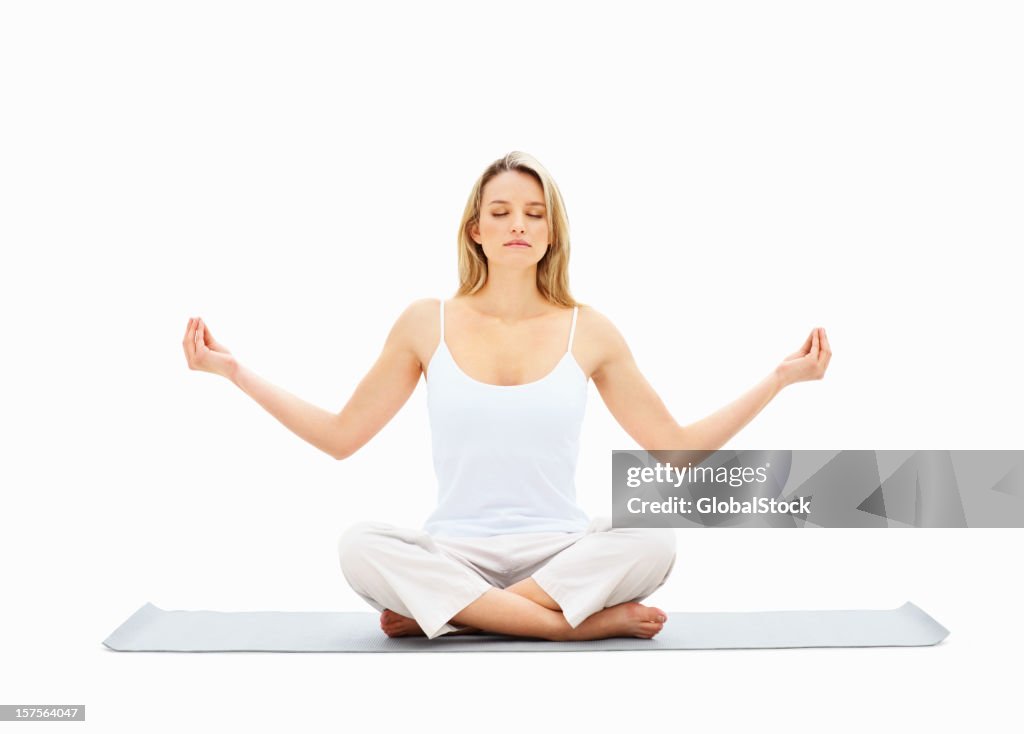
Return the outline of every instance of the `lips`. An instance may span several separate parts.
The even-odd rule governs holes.
[[[505,242],[505,246],[516,247],[531,247],[528,243],[522,240],[514,240],[506,243]]]

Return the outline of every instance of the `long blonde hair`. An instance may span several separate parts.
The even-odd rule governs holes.
[[[483,190],[488,181],[503,171],[519,171],[534,177],[542,187],[547,215],[550,245],[542,259],[538,262],[536,283],[539,291],[550,302],[568,307],[580,305],[571,295],[568,282],[568,265],[570,252],[568,219],[560,191],[548,172],[532,155],[519,151],[513,151],[489,165],[472,187],[458,231],[458,264],[460,284],[455,295],[469,295],[480,289],[487,280],[488,264],[482,246],[473,241],[469,230],[480,221]]]

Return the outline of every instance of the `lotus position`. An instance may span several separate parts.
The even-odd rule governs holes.
[[[624,338],[608,318],[569,293],[569,224],[559,188],[538,160],[515,151],[489,165],[472,186],[457,235],[459,287],[451,299],[424,298],[411,303],[394,322],[381,353],[339,413],[323,410],[268,382],[238,361],[200,318],[189,319],[183,345],[189,368],[225,376],[299,437],[340,461],[352,456],[389,422],[424,378],[439,502],[419,529],[374,519],[347,525],[338,540],[339,566],[351,589],[379,612],[382,632],[391,637],[482,633],[561,641],[657,636],[668,619],[662,609],[640,603],[665,583],[676,563],[676,532],[668,528],[612,528],[610,516],[589,517],[576,502],[575,473],[581,427],[590,381],[614,418],[642,449],[716,451],[753,419],[786,385],[823,378],[832,353],[824,329],[814,328],[798,348],[738,399],[697,422],[679,425],[638,368]],[[392,263],[402,252],[398,243],[385,255]],[[374,308],[366,300],[354,308]]]

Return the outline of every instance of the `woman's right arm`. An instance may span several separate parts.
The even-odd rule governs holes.
[[[421,332],[431,301],[424,299],[412,304],[401,314],[389,333],[381,354],[339,414],[332,413],[308,402],[271,383],[237,362],[228,350],[215,340],[201,319],[190,320],[184,342],[189,368],[219,374],[229,379],[291,431],[312,445],[339,460],[351,456],[383,428],[406,402],[418,383],[422,368],[414,347],[416,334]]]

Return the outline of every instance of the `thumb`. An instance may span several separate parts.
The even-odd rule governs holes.
[[[204,321],[200,320],[200,325],[206,345],[210,348],[216,351],[221,351],[224,349],[215,338]]]
[[[819,333],[817,327],[812,333],[812,342],[810,351],[809,356],[816,362],[818,357],[819,351]]]

